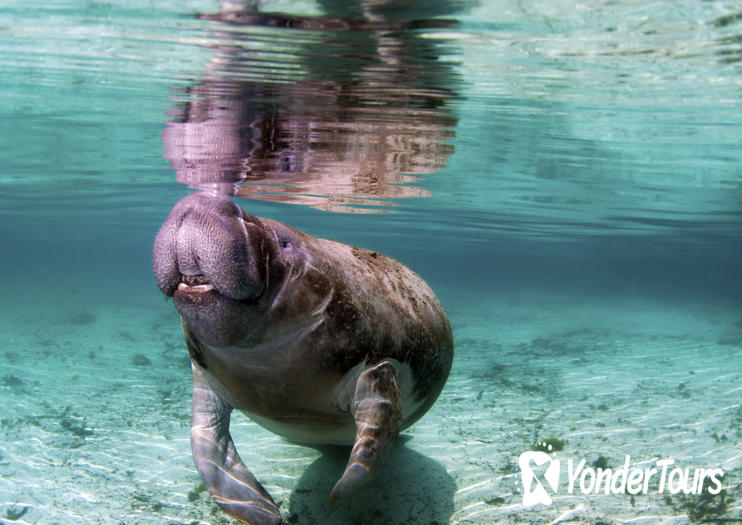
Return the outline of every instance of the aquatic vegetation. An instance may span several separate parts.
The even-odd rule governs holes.
[[[3,385],[11,388],[18,387],[23,385],[23,381],[19,378],[15,376],[9,374],[2,377],[2,381]]]
[[[131,363],[136,366],[152,366],[152,361],[148,358],[142,354],[138,353],[131,356]]]
[[[123,340],[131,342],[136,342],[137,338],[133,333],[127,330],[119,330],[118,332],[118,336],[119,336],[121,340]]]
[[[571,351],[564,343],[560,341],[542,338],[537,338],[531,341],[531,347],[536,350],[541,354],[549,353],[550,354],[565,354]]]
[[[734,411],[731,422],[729,426],[730,432],[736,432],[737,436],[742,436],[742,405]],[[717,440],[717,442],[728,439],[726,435],[721,435]]]
[[[684,381],[686,382],[681,383],[677,386],[676,391],[677,395],[682,398],[687,399],[691,397],[691,393],[690,392],[687,388],[689,381]]]
[[[599,455],[599,456],[592,464],[595,469],[600,468],[604,470],[608,468],[608,460],[605,456],[601,455]]]
[[[473,377],[484,380],[486,384],[496,386],[498,390],[505,389],[521,393],[526,395],[553,396],[558,394],[557,382],[554,373],[541,367],[536,368],[522,364],[505,364],[498,362],[493,362],[474,374]],[[476,397],[481,400],[481,395]]]
[[[84,418],[76,414],[71,412],[71,407],[67,406],[60,415],[59,425],[65,430],[80,438],[84,438],[90,436],[94,433],[93,430],[88,427]]]
[[[78,437],[84,438],[93,434],[93,432],[91,429],[87,428],[84,420],[80,421],[74,418],[70,417],[65,417],[59,421],[61,427],[71,433]]]
[[[553,435],[548,438],[539,441],[532,445],[531,449],[537,451],[542,451],[550,453],[563,450],[566,444],[566,441],[560,439],[554,435]]]
[[[674,502],[668,497],[666,503],[672,503],[673,508],[678,511],[685,512],[692,521],[703,522],[716,521],[728,512],[730,504],[734,501],[728,494],[726,490],[721,490],[718,494],[713,495],[708,492],[704,492],[697,496],[681,496]]]
[[[147,509],[153,512],[157,512],[161,511],[164,506],[163,503],[155,499],[148,494],[144,492],[139,491],[132,495],[133,502],[131,507],[141,509]]]
[[[736,336],[725,336],[716,340],[717,344],[725,346],[731,346],[738,347],[742,346],[742,337]]]
[[[68,318],[67,321],[69,324],[80,325],[85,325],[90,324],[96,321],[97,317],[93,314],[89,312],[83,312]]]
[[[5,517],[7,519],[14,521],[18,520],[25,515],[28,511],[30,507],[25,507],[19,508],[15,506],[11,506],[6,510]]]
[[[201,482],[192,490],[188,493],[187,498],[188,496],[188,501],[192,502],[198,499],[202,493],[206,492],[206,488],[205,483]]]

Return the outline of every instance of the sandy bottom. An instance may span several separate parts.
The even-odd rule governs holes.
[[[231,430],[244,461],[274,497],[288,524],[319,524],[664,523],[689,523],[707,520],[742,521],[742,311],[725,304],[573,296],[529,290],[497,296],[442,289],[441,295],[454,327],[458,352],[449,382],[435,408],[401,438],[379,476],[365,490],[331,506],[326,497],[347,461],[347,449],[317,449],[288,443],[235,414]],[[94,303],[66,308],[36,306],[5,313],[0,320],[0,521],[8,523],[216,524],[234,523],[210,501],[192,464],[189,442],[190,369],[175,310],[155,294],[139,301]],[[628,454],[632,468],[652,468],[658,459],[674,459],[672,468],[723,469],[723,491],[716,496],[659,492],[658,475],[650,481],[647,494],[568,492],[567,465],[584,459],[586,469],[622,467]],[[552,504],[525,507],[518,459],[521,453],[553,435],[564,443],[563,449],[550,456],[560,460],[561,473]],[[543,468],[534,470],[543,483]]]

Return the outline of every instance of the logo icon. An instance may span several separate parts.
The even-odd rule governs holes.
[[[552,503],[552,498],[534,469],[534,465],[541,473],[541,467],[548,463],[548,465],[543,472],[543,481],[550,487],[552,492],[556,494],[560,472],[560,463],[558,459],[553,458],[543,451],[526,451],[521,454],[519,458],[519,465],[521,473],[521,478],[523,486],[523,505],[527,507],[538,504],[549,505]]]
[[[596,465],[586,466],[586,459],[581,459],[576,465],[572,459],[566,460],[567,494],[574,494],[577,487],[582,495],[613,494],[649,494],[651,480],[658,477],[657,490],[659,494],[667,492],[699,495],[707,491],[711,496],[721,493],[724,471],[720,468],[669,468],[676,463],[672,458],[654,460],[655,466],[631,466],[631,458],[627,455],[622,466],[617,468]],[[552,503],[552,495],[558,492],[560,473],[560,461],[544,451],[553,449],[548,443],[538,443],[543,450],[534,450],[523,452],[518,459],[523,489],[523,506],[528,507],[539,504],[548,505]]]

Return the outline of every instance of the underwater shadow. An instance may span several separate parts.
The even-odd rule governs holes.
[[[291,512],[285,521],[293,525],[307,525],[321,523],[327,525],[373,525],[381,523],[390,524],[427,525],[448,523],[454,511],[453,499],[456,488],[454,480],[438,462],[405,446],[404,442],[409,440],[401,436],[376,477],[357,491],[337,502],[329,503],[328,497],[332,488],[341,475],[348,460],[349,447],[315,447],[324,454],[308,467],[299,480],[291,495],[290,506]]]

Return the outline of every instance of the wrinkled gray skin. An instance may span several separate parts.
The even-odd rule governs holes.
[[[453,351],[452,333],[444,311],[430,288],[412,270],[383,255],[328,240],[314,238],[279,222],[247,215],[228,198],[196,192],[178,201],[158,233],[153,249],[153,267],[157,284],[178,308],[193,367],[192,447],[195,464],[214,500],[230,515],[253,525],[281,523],[280,513],[269,495],[242,462],[229,435],[230,413],[235,407],[272,432],[298,442],[353,445],[347,468],[329,496],[336,500],[365,482],[377,471],[399,431],[411,425],[429,409],[443,388],[451,366]]]

